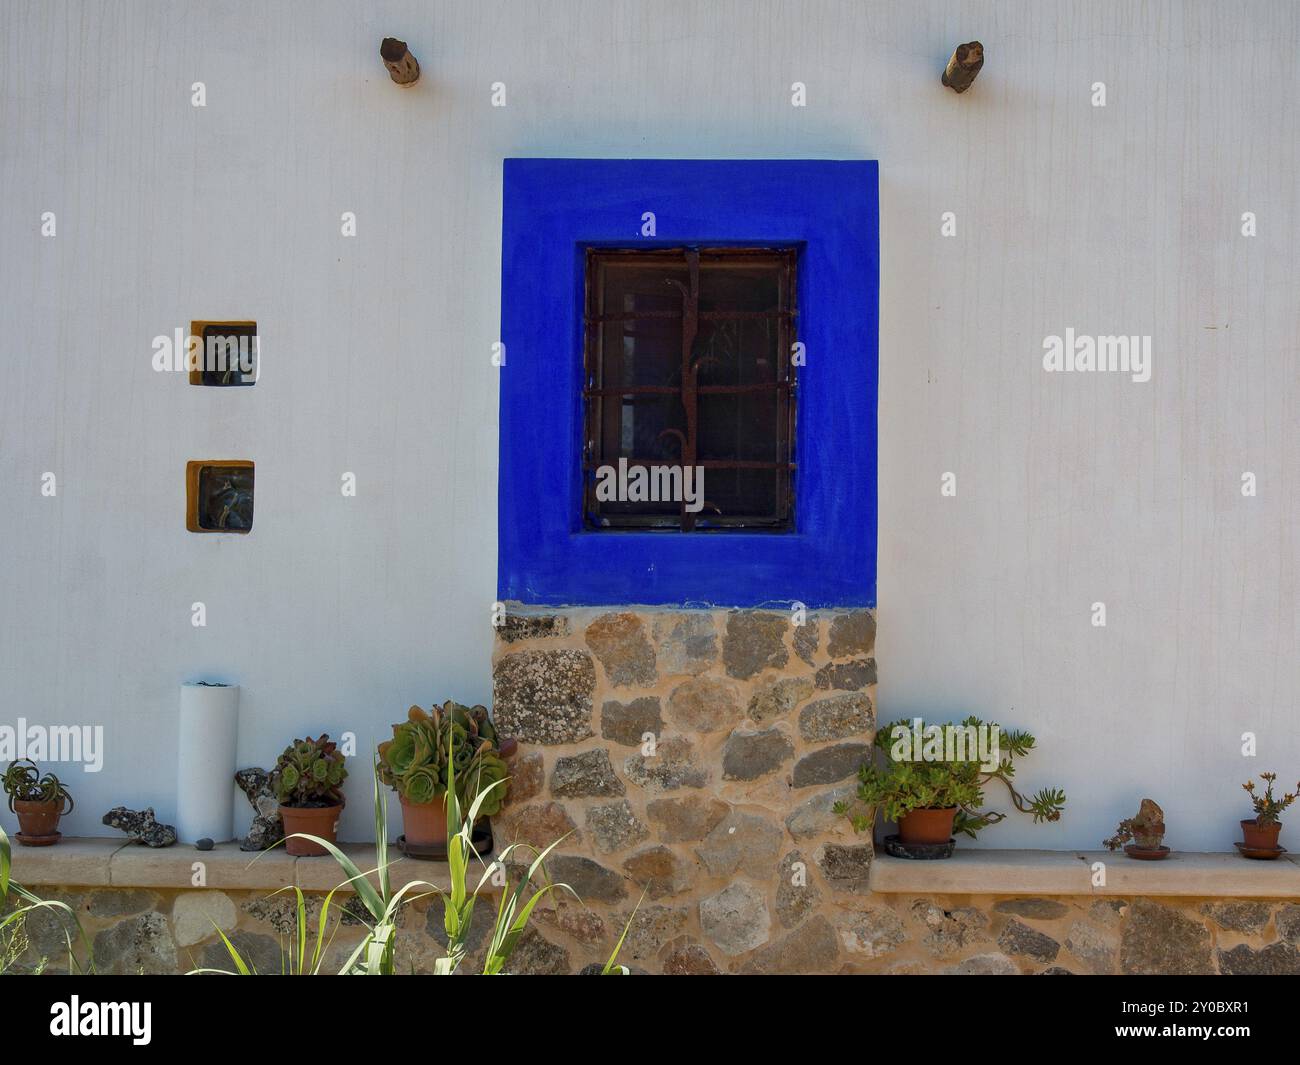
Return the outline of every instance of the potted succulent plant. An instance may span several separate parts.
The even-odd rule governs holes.
[[[868,761],[859,769],[858,804],[836,803],[836,812],[847,815],[858,832],[870,829],[878,812],[899,825],[897,837],[886,837],[886,849],[903,857],[948,857],[953,831],[975,838],[979,830],[1006,819],[1004,813],[982,810],[985,784],[997,779],[1005,785],[1016,809],[1032,815],[1034,823],[1059,820],[1066,798],[1060,789],[1043,789],[1030,798],[1023,795],[1012,785],[1015,758],[1025,756],[1036,744],[1033,736],[1024,731],[1002,731],[1000,726],[970,716],[959,724],[925,726],[921,719],[895,722],[876,731],[875,745],[883,754],[883,766]],[[913,848],[947,847],[949,851],[909,851]],[[991,748],[981,737],[995,739]]]
[[[279,802],[279,810],[284,826],[286,852],[298,856],[319,856],[328,853],[322,846],[300,835],[315,836],[332,842],[336,841],[338,819],[346,803],[341,788],[347,774],[343,755],[325,733],[316,739],[295,740],[280,756],[271,775],[271,785]]]
[[[1165,858],[1171,851],[1162,844],[1165,828],[1162,809],[1152,799],[1144,798],[1135,817],[1122,820],[1118,825],[1116,835],[1102,842],[1109,850],[1114,851],[1123,846],[1126,854],[1133,858],[1141,860],[1157,860]]]
[[[62,836],[57,827],[61,816],[74,808],[74,800],[54,773],[40,774],[37,765],[28,758],[11,762],[3,777],[3,786],[10,810],[16,814],[19,823],[18,842],[27,846],[46,846],[56,844]]]
[[[462,809],[470,809],[478,795],[497,781],[506,780],[508,771],[499,746],[497,733],[484,706],[469,707],[450,701],[427,712],[417,705],[410,708],[407,720],[393,725],[393,738],[379,745],[380,779],[397,792],[403,812],[404,842],[409,848],[435,848],[447,844],[446,795],[450,765],[454,770],[455,789]],[[509,784],[490,790],[479,809],[479,816],[486,819],[500,810]]]
[[[1285,793],[1280,799],[1273,796],[1273,786],[1278,774],[1272,772],[1260,773],[1260,779],[1266,783],[1263,796],[1256,794],[1255,782],[1251,780],[1242,786],[1251,797],[1256,817],[1240,821],[1244,837],[1244,851],[1259,853],[1247,855],[1254,857],[1275,857],[1283,851],[1278,842],[1281,827],[1280,814],[1296,801],[1300,788],[1298,783],[1295,793]]]

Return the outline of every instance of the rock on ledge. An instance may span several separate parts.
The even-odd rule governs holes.
[[[157,821],[152,808],[147,808],[143,811],[134,811],[124,807],[116,807],[103,816],[102,824],[121,830],[138,843],[155,848],[171,846],[177,842],[177,833],[173,826],[162,824]]]

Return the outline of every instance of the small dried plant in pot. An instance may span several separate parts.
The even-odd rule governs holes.
[[[57,776],[51,772],[41,775],[36,764],[28,758],[10,763],[3,777],[3,786],[10,810],[16,814],[19,824],[18,843],[31,846],[47,845],[58,841],[59,835],[57,827],[61,816],[72,811],[75,805],[73,799]]]
[[[280,804],[279,809],[286,835],[285,846],[288,853],[299,856],[319,856],[328,853],[320,844],[301,836],[314,836],[332,842],[336,841],[338,820],[345,803],[342,786],[347,776],[343,755],[325,733],[315,739],[295,740],[280,756],[272,773],[271,783]]]
[[[1258,850],[1276,850],[1282,825],[1280,815],[1295,802],[1300,790],[1299,782],[1295,792],[1285,793],[1279,798],[1274,797],[1273,788],[1278,775],[1274,772],[1260,773],[1260,778],[1266,786],[1263,795],[1257,794],[1254,780],[1244,783],[1243,789],[1250,795],[1255,812],[1255,817],[1241,821],[1246,847]]]
[[[1139,857],[1163,857],[1167,850],[1163,845],[1165,827],[1162,808],[1151,799],[1143,798],[1137,816],[1120,821],[1114,836],[1102,842],[1111,852],[1123,846],[1127,855]]]

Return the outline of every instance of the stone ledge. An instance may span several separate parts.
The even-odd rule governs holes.
[[[1270,898],[1300,898],[1300,855],[1287,855],[1275,862],[1253,862],[1234,853],[1175,852],[1162,862],[1142,862],[1101,851],[987,850],[959,847],[952,858],[944,861],[908,861],[877,853],[869,874],[870,891],[887,894],[989,894]],[[192,889],[195,861],[206,864],[206,887],[223,890],[274,890],[295,884],[307,892],[326,892],[342,883],[343,873],[332,858],[294,858],[278,848],[259,857],[229,842],[203,853],[184,843],[158,850],[107,838],[69,838],[50,848],[13,847],[13,879],[29,888],[45,885]],[[445,891],[449,885],[446,863],[413,861],[390,847],[390,874],[395,884],[419,879]],[[365,871],[373,862],[373,846],[359,843],[340,846]],[[1092,863],[1106,862],[1106,886],[1092,886]]]
[[[261,855],[240,850],[236,843],[223,843],[204,853],[187,844],[155,849],[111,838],[66,838],[54,847],[32,848],[14,845],[12,879],[25,887],[54,886],[90,886],[177,889],[194,889],[194,862],[205,863],[205,887],[220,890],[274,890],[296,884],[308,892],[326,892],[341,884],[346,877],[332,857],[295,858],[279,848]],[[445,891],[450,886],[446,863],[412,861],[390,846],[390,877],[397,884],[410,880],[424,880]],[[365,872],[373,865],[374,847],[369,844],[341,844],[341,849]]]
[[[911,861],[877,853],[870,870],[869,889],[878,893],[1059,895],[1272,898],[1300,898],[1300,862],[1294,854],[1269,862],[1247,860],[1236,853],[1173,852],[1167,859],[1150,863],[1103,851],[985,850],[958,847],[951,859],[935,861]],[[1104,861],[1107,881],[1103,888],[1092,885],[1092,864]]]
[[[12,880],[28,888],[40,885],[110,886],[110,860],[113,854],[124,846],[123,839],[65,837],[60,843],[47,847],[25,847],[13,839],[11,834]]]

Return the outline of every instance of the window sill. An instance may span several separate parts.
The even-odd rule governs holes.
[[[870,869],[869,889],[878,893],[1145,896],[1264,898],[1300,897],[1300,856],[1287,854],[1273,861],[1249,860],[1235,853],[1172,852],[1168,858],[1154,862],[1131,859],[1116,851],[986,850],[963,848],[959,845],[951,859],[932,861],[916,861],[896,858],[878,851]],[[1093,864],[1105,863],[1105,886],[1093,886]]]
[[[115,838],[66,838],[54,847],[26,848],[14,842],[12,880],[26,888],[35,889],[45,886],[94,886],[185,890],[195,888],[195,863],[204,863],[204,887],[220,890],[274,890],[295,885],[305,891],[326,892],[342,883],[346,877],[332,856],[295,858],[279,847],[261,856],[240,850],[236,842],[219,844],[204,853],[185,843],[156,849]],[[389,848],[393,881],[424,880],[444,890],[450,887],[446,863],[405,859],[395,847]],[[373,868],[374,848],[368,843],[346,843],[339,846],[364,872]]]

